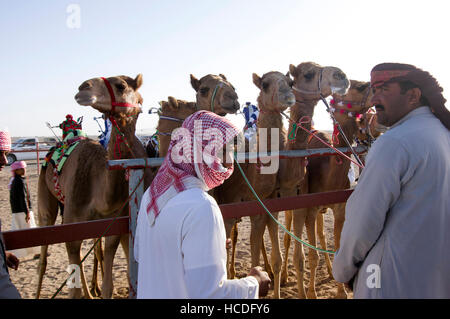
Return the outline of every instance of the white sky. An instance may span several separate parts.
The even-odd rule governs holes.
[[[92,117],[101,115],[91,108],[79,106],[73,98],[82,82],[92,77],[143,74],[144,84],[140,91],[144,98],[144,112],[138,120],[138,134],[153,133],[158,116],[146,113],[169,95],[194,102],[196,92],[190,87],[189,74],[193,74],[199,78],[209,73],[223,73],[236,88],[241,106],[247,101],[256,103],[258,91],[252,82],[252,72],[262,74],[272,70],[287,73],[289,65],[309,61],[340,67],[352,79],[368,81],[371,67],[382,62],[410,63],[428,71],[438,79],[444,89],[444,95],[449,99],[450,81],[448,57],[449,2],[436,0],[420,1],[409,0],[347,1],[304,0],[186,1],[109,1],[105,0],[77,1],[0,1],[0,38],[3,44],[0,53],[0,87],[2,91],[0,129],[8,128],[13,136],[50,136],[51,132],[45,125],[46,120],[56,126],[69,112],[75,117],[84,116],[84,128],[89,135],[98,135],[98,127]],[[79,4],[81,22],[79,29],[67,28],[68,4]],[[317,129],[331,129],[331,121],[320,102],[314,120]],[[242,126],[242,116],[229,116]]]

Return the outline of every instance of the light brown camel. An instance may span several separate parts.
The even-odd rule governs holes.
[[[296,66],[290,65],[290,73],[294,79],[294,89],[297,103],[291,108],[289,130],[290,141],[287,145],[287,150],[301,150],[307,148],[309,134],[299,128],[293,132],[294,123],[302,122],[304,127],[311,131],[311,123],[307,119],[312,119],[315,107],[321,96],[326,97],[336,92],[344,94],[350,85],[346,75],[337,67],[324,67],[312,62],[306,62]],[[303,158],[281,160],[279,176],[281,197],[298,195],[307,193],[308,183],[306,176],[306,168],[307,160]],[[318,261],[318,255],[316,251],[309,249],[309,262],[312,280],[306,295],[303,278],[304,266],[304,256],[302,243],[295,241],[293,261],[296,271],[299,298],[316,298],[314,285],[315,271]],[[300,239],[306,222],[309,243],[315,246],[315,217],[305,209],[284,212],[288,230],[292,220],[294,225],[294,234]],[[281,278],[283,282],[287,282],[287,272],[288,254],[286,254]],[[290,237],[285,235],[285,248],[290,242]]]
[[[141,158],[146,157],[144,147],[135,135],[135,129],[138,116],[141,110],[138,104],[142,102],[142,98],[137,91],[142,84],[142,75],[139,74],[135,79],[125,76],[110,77],[105,80],[101,78],[94,78],[86,81],[81,84],[75,98],[80,105],[91,106],[116,121],[122,136],[113,127],[107,151],[98,142],[88,139],[81,141],[77,147],[68,158],[58,178],[61,189],[65,197],[64,204],[64,223],[72,223],[105,218],[128,214],[127,204],[119,213],[120,208],[125,204],[128,197],[128,183],[123,170],[108,170],[107,161],[111,159],[124,158]],[[50,162],[48,167],[42,170],[39,177],[38,194],[39,224],[43,226],[54,224],[57,214],[57,205],[58,201],[53,180],[53,167]],[[110,236],[105,238],[104,274],[102,285],[102,298],[111,298],[113,291],[112,269],[114,256],[120,241],[128,258],[128,234],[121,236]],[[70,264],[78,265],[80,261],[80,250],[82,241],[74,241],[66,244]],[[47,246],[41,246],[40,275],[37,294],[38,298],[42,282],[42,277],[45,272]],[[80,270],[80,278],[85,298],[93,298],[88,290],[82,264]],[[70,288],[69,293],[69,298],[81,298],[81,288]],[[145,169],[144,187],[148,186],[152,178],[150,170]],[[106,82],[110,84],[117,106],[113,107],[113,99],[108,90]],[[118,139],[127,142],[117,144]]]
[[[350,183],[348,175],[350,167],[350,161],[339,156],[330,156],[328,157],[322,157],[312,158],[309,163],[307,172],[308,176],[308,192],[313,193],[344,189],[350,189]],[[334,116],[341,126],[344,133],[351,144],[354,142],[358,130],[356,114],[365,114],[370,107],[369,103],[371,96],[370,88],[368,82],[361,82],[352,80],[350,88],[347,94],[343,96],[334,96]],[[332,209],[334,218],[334,227],[335,251],[339,248],[340,236],[345,218],[345,203],[315,207],[308,210],[308,214],[317,214],[317,233],[323,249],[327,249],[324,231],[324,214],[328,208]],[[338,284],[337,298],[345,298],[347,297],[343,284]],[[308,145],[309,148],[322,148],[325,146],[321,142],[314,139]],[[337,135],[338,143],[333,144],[337,147],[346,147],[348,146],[340,135]],[[327,269],[332,279],[330,256],[325,254]],[[321,138],[330,142],[329,136],[321,133]]]
[[[357,124],[359,116],[363,116],[370,107],[369,103],[370,99],[370,90],[368,82],[360,82],[351,80],[351,85],[346,95],[342,96],[333,95],[332,106],[335,118],[340,124],[344,133],[352,145],[355,137],[358,132],[358,128]],[[327,157],[316,157],[309,160],[306,177],[308,186],[307,192],[312,193],[343,189],[348,189],[350,185],[348,174],[350,166],[350,161],[334,156]],[[311,208],[307,209],[307,216],[313,219],[317,215],[317,231],[321,244],[322,249],[328,250],[323,231],[323,215],[329,207],[333,210],[335,220],[334,227],[334,234],[337,248],[345,216],[345,203],[329,205]],[[309,138],[308,148],[324,148],[326,146],[314,138]],[[337,296],[341,298],[345,296],[345,291],[343,285],[339,285]],[[331,262],[328,254],[324,254],[328,270],[331,277]],[[330,138],[326,133],[318,132],[319,137],[331,144]],[[338,136],[339,142],[333,146],[340,147],[346,147],[347,145],[339,134]],[[314,226],[316,226],[312,223],[306,226],[311,228],[308,232],[315,236]],[[289,251],[289,238],[285,238],[286,248],[287,255]],[[314,283],[311,282],[310,287],[314,287]],[[286,217],[292,219],[292,215]],[[314,298],[314,292],[310,293]],[[315,279],[311,276],[311,281]]]
[[[253,82],[261,90],[257,100],[260,113],[257,120],[257,133],[258,153],[276,151],[284,149],[286,134],[283,124],[281,112],[292,106],[295,102],[295,97],[291,89],[292,81],[289,77],[279,72],[269,72],[260,77],[253,73]],[[271,257],[274,279],[274,298],[280,298],[280,274],[282,259],[279,242],[278,226],[268,215],[250,216],[251,224],[251,249],[252,267],[260,265],[260,252],[262,248],[264,231],[267,225],[272,244]],[[275,196],[278,166],[273,161],[267,165],[249,162],[240,164],[258,196],[262,199]],[[233,175],[216,189],[216,196],[219,204],[255,200],[254,196],[242,177],[236,166]],[[225,219],[227,238],[231,236],[233,225],[236,232],[235,219]],[[234,255],[230,265],[234,270]],[[238,147],[238,151],[244,151],[243,147]],[[273,217],[277,218],[279,214],[275,213]],[[231,276],[235,274],[230,270]]]

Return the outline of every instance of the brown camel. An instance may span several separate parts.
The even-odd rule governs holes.
[[[313,62],[306,62],[295,66],[290,64],[290,73],[294,79],[294,89],[297,102],[291,109],[289,129],[289,141],[287,145],[287,150],[300,150],[308,148],[308,133],[299,128],[293,131],[294,123],[301,122],[304,127],[311,131],[311,121],[314,113],[314,109],[321,96],[326,97],[336,92],[341,94],[345,93],[349,86],[349,82],[346,76],[338,67],[323,67]],[[307,162],[305,158],[281,160],[279,176],[280,192],[281,197],[306,194],[308,189],[308,179],[306,175]],[[315,272],[318,261],[318,256],[315,250],[309,249],[309,261],[311,272],[311,283],[306,295],[303,278],[304,266],[304,256],[302,243],[295,241],[293,260],[297,275],[297,281],[299,298],[316,298],[314,284]],[[293,211],[286,211],[286,225],[289,230],[292,220],[294,225],[294,234],[300,239],[306,222],[309,243],[315,246],[315,216],[308,214],[307,209],[298,209]],[[286,249],[286,255],[282,273],[282,282],[287,282],[288,249]],[[289,247],[290,237],[285,235],[285,247]]]
[[[237,112],[240,107],[235,89],[223,74],[215,75],[209,74],[203,77],[199,80],[191,74],[191,85],[197,93],[196,96],[197,106],[198,110],[208,110],[224,117],[227,114],[233,114]]]
[[[197,111],[196,104],[195,102],[188,102],[184,100],[179,100],[169,95],[168,101],[160,101],[161,110],[157,128],[159,144],[159,157],[165,157],[167,153],[171,139],[171,133],[177,128],[181,127],[182,122],[189,116]]]
[[[106,151],[98,142],[88,139],[82,140],[67,160],[58,179],[64,198],[64,223],[72,223],[105,218],[128,214],[127,205],[119,212],[120,208],[125,204],[128,197],[128,182],[123,170],[110,171],[107,167],[107,161],[111,159],[126,158],[145,158],[145,151],[142,145],[135,135],[135,129],[138,116],[141,110],[137,103],[142,103],[142,98],[137,91],[142,84],[142,75],[139,74],[135,79],[125,76],[110,77],[105,80],[101,78],[93,78],[82,83],[75,98],[80,105],[91,106],[117,122],[120,135],[116,129],[112,129],[110,141]],[[40,226],[54,225],[57,214],[58,197],[55,191],[55,185],[53,181],[53,167],[50,162],[48,167],[42,170],[39,177],[38,205]],[[128,235],[121,236],[110,236],[105,238],[104,273],[102,285],[102,298],[111,298],[113,291],[112,269],[114,256],[120,241],[128,258]],[[70,264],[78,265],[80,261],[80,250],[82,241],[74,241],[66,244]],[[42,277],[45,272],[47,246],[41,246],[40,275],[37,294],[38,298],[42,282]],[[82,264],[80,270],[82,288],[85,298],[93,298],[88,290]],[[69,293],[69,298],[81,298],[81,288],[70,288]],[[152,178],[151,170],[145,170],[144,187],[148,186]],[[107,82],[112,92],[110,97]],[[121,140],[127,141],[119,144],[115,143]],[[116,105],[112,106],[115,98]]]
[[[239,110],[239,106],[238,97],[233,86],[226,78],[223,74],[217,75],[208,74],[199,80],[191,74],[191,84],[196,92],[196,102],[190,102],[183,100],[179,100],[169,96],[167,101],[160,101],[161,113],[157,128],[159,143],[160,158],[165,156],[169,146],[171,138],[171,132],[175,129],[181,126],[182,122],[190,115],[199,110],[208,110],[222,116],[235,113]]]
[[[261,90],[257,100],[260,112],[257,122],[258,153],[276,151],[284,149],[286,134],[283,124],[281,112],[292,106],[295,102],[295,97],[291,88],[292,82],[289,77],[279,72],[269,72],[260,77],[253,73],[253,82]],[[257,216],[251,216],[251,249],[252,267],[259,265],[265,227],[267,226],[272,243],[271,260],[274,278],[274,298],[280,298],[280,274],[282,259],[279,242],[278,226],[267,214]],[[244,170],[245,174],[258,195],[262,199],[275,196],[278,165],[273,166],[274,161],[265,166],[261,162],[255,163],[248,162],[240,164]],[[235,171],[229,179],[216,189],[216,196],[219,204],[243,201],[256,200],[236,167]],[[227,219],[225,222],[227,238],[231,236],[232,226],[237,231],[235,219]],[[230,276],[234,276],[234,256],[233,254],[231,264]],[[244,148],[238,146],[238,151],[243,152]],[[275,213],[273,217],[277,218],[279,214]],[[232,240],[236,240],[237,232]]]

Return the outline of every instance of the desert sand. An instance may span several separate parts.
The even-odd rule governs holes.
[[[41,299],[49,299],[68,278],[67,266],[68,262],[65,245],[62,243],[49,246],[49,253],[47,269],[44,279],[41,294]],[[23,298],[34,298],[37,285],[37,274],[38,260],[33,259],[31,255],[20,260],[18,271],[10,270],[10,276]],[[236,258],[236,265],[237,277],[245,277],[251,267],[250,248],[250,222],[248,217],[244,217],[239,225],[239,235]],[[114,291],[113,298],[128,298],[127,264],[125,254],[120,246],[115,257],[113,272],[114,276]],[[4,167],[0,174],[0,216],[2,223],[2,231],[11,230],[11,212],[7,185],[11,176],[9,167]],[[318,298],[326,299],[334,297],[337,286],[335,281],[329,278],[322,253],[320,259],[316,281],[316,290]],[[27,161],[28,166],[27,170],[33,210],[36,216],[36,223],[38,223],[37,216],[37,183],[38,179],[36,161]],[[281,297],[285,299],[290,298],[297,298],[297,286],[294,266],[289,264],[289,277],[287,285],[281,288]],[[332,250],[334,246],[332,227],[333,223],[332,214],[330,210],[325,217],[325,229],[327,237],[328,249]],[[91,253],[84,263],[85,271],[89,284],[92,275],[93,257]],[[82,257],[86,254],[93,244],[93,240],[85,240],[82,247]],[[67,298],[69,289],[65,286],[55,298]],[[305,284],[309,286],[309,268],[306,260]],[[264,238],[269,254],[270,252],[270,242],[267,230]],[[284,232],[280,227],[280,240],[282,252],[284,256],[283,240]],[[291,243],[290,261],[292,264],[293,245]],[[56,225],[61,223],[61,216],[57,217]],[[280,220],[284,223],[284,214],[280,213]],[[274,291],[270,291],[267,298],[272,298]],[[304,249],[306,256],[309,249]],[[304,231],[303,240],[307,238]],[[101,286],[101,274],[99,280]]]

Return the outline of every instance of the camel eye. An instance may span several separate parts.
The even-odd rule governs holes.
[[[116,88],[120,91],[121,91],[125,90],[126,86],[122,83],[117,83],[119,84],[115,84]]]
[[[304,75],[305,79],[309,80],[313,79],[313,78],[315,74],[314,72],[309,72]]]
[[[369,86],[366,84],[362,84],[364,85],[361,85],[356,88],[358,92],[362,92]]]
[[[266,91],[269,87],[269,83],[265,82],[263,82],[262,85],[263,90],[265,90]]]
[[[201,89],[199,90],[202,95],[206,95],[208,94],[209,88],[207,87],[201,87],[203,88],[199,88]]]

